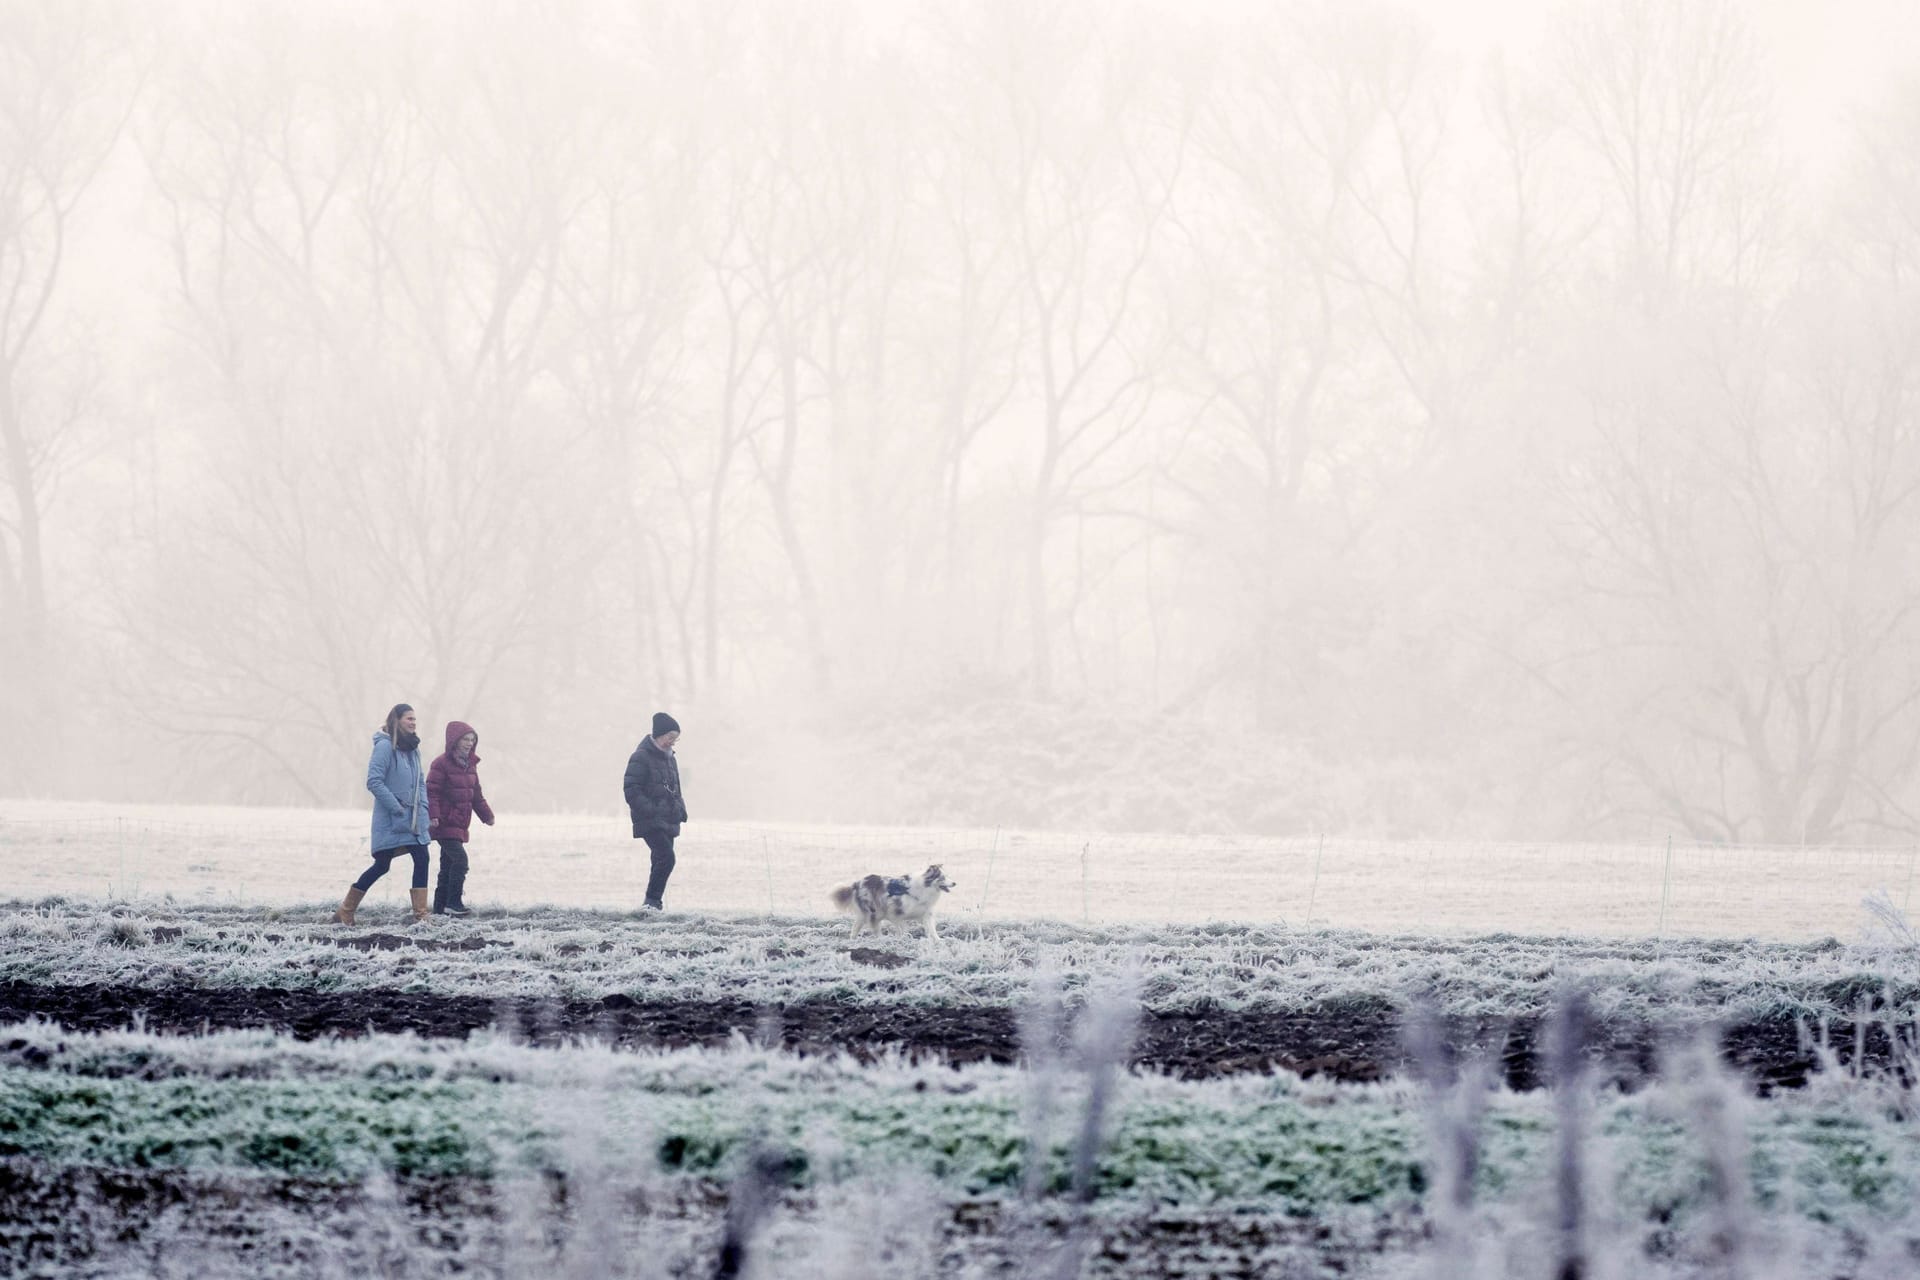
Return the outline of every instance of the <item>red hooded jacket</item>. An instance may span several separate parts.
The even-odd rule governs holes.
[[[426,786],[430,819],[430,835],[433,839],[466,842],[471,819],[476,813],[488,826],[494,823],[494,814],[483,794],[477,771],[477,733],[465,722],[453,721],[446,726],[446,751],[433,761],[429,769]],[[463,765],[454,754],[459,738],[475,732],[475,748]]]

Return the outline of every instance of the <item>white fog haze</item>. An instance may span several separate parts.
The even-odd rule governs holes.
[[[101,3],[0,0],[0,798],[365,809],[367,743],[395,703],[412,703],[433,753],[449,720],[474,724],[502,813],[621,813],[620,772],[658,709],[678,719],[691,818],[1236,835],[1905,845],[1920,838],[1920,27],[1912,5],[1580,0],[1574,3]]]

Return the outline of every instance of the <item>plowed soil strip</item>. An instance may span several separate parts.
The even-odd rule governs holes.
[[[120,989],[86,985],[0,984],[0,1022],[40,1017],[76,1031],[121,1030],[140,1017],[149,1031],[190,1034],[212,1029],[267,1027],[303,1038],[410,1032],[423,1037],[458,1038],[491,1025],[537,1045],[584,1037],[622,1046],[721,1046],[737,1034],[804,1054],[845,1051],[863,1059],[888,1050],[960,1064],[982,1061],[1013,1062],[1020,1053],[1015,1013],[1005,1008],[807,1001],[767,1007],[747,1002],[638,998],[616,993],[597,1001],[535,1001],[392,991],[329,992],[264,988]],[[1296,1010],[1143,1011],[1134,1045],[1133,1062],[1185,1078],[1207,1078],[1279,1068],[1340,1081],[1374,1081],[1406,1066],[1398,1011],[1374,1006]],[[1815,1066],[1793,1019],[1780,1018],[1724,1028],[1720,1039],[1727,1062],[1763,1089],[1801,1086]],[[1448,1025],[1448,1045],[1455,1054],[1493,1053],[1511,1087],[1527,1090],[1540,1084],[1534,1061],[1540,1025],[1528,1018],[1507,1023],[1456,1020]],[[1643,1025],[1603,1028],[1592,1052],[1604,1075],[1630,1087],[1647,1079],[1657,1066],[1660,1044],[1674,1037]],[[1888,1061],[1885,1032],[1874,1024],[1866,1028],[1869,1061]],[[1832,1039],[1851,1058],[1853,1029],[1833,1028]]]
[[[224,1171],[74,1168],[0,1156],[0,1198],[20,1227],[0,1234],[0,1274],[135,1275],[107,1258],[149,1260],[162,1248],[228,1264],[212,1274],[234,1274],[233,1261],[251,1259],[250,1275],[268,1277],[332,1273],[350,1224],[399,1217],[407,1230],[410,1274],[499,1274],[503,1259],[498,1236],[505,1200],[496,1187],[452,1178],[396,1180],[391,1202],[369,1203],[364,1187],[269,1175],[236,1177]],[[1410,1249],[1419,1237],[1405,1222],[1385,1220],[1334,1233],[1321,1224],[1275,1215],[1147,1208],[1135,1214],[1094,1218],[1087,1275],[1230,1279],[1272,1276],[1276,1251],[1307,1251],[1321,1259],[1329,1274],[1342,1274],[1384,1251]],[[936,1275],[1025,1274],[1013,1255],[1034,1249],[1034,1234],[1053,1242],[1068,1234],[1060,1207],[1051,1207],[1022,1235],[1007,1204],[991,1201],[958,1201],[936,1226],[944,1240]],[[702,1181],[681,1187],[676,1197],[622,1198],[616,1231],[633,1232],[649,1215],[697,1221],[711,1258],[717,1254],[726,1208],[726,1187]],[[566,1180],[553,1177],[544,1186],[545,1195],[520,1207],[550,1219],[565,1216]],[[787,1193],[780,1200],[784,1209],[809,1217],[813,1208],[806,1193]],[[637,1236],[626,1243],[659,1248],[658,1241]]]

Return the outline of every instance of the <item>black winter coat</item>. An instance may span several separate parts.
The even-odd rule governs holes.
[[[635,839],[654,832],[676,837],[687,817],[676,760],[670,752],[662,751],[650,737],[643,740],[630,758],[624,775],[623,790],[629,809]]]

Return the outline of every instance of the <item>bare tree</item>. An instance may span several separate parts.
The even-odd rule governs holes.
[[[1747,27],[1729,5],[1677,9],[1625,1],[1573,22],[1566,34],[1575,135],[1609,197],[1594,245],[1609,292],[1591,299],[1578,350],[1550,367],[1578,388],[1544,466],[1547,527],[1561,558],[1553,607],[1540,610],[1524,665],[1565,704],[1567,730],[1596,780],[1593,819],[1663,818],[1704,839],[1796,842],[1834,839],[1849,823],[1850,798],[1886,783],[1875,745],[1903,719],[1908,693],[1886,685],[1885,647],[1903,634],[1908,590],[1884,577],[1883,539],[1900,523],[1899,465],[1853,397],[1821,391],[1852,378],[1847,365],[1881,347],[1877,338],[1822,369],[1795,318],[1825,309],[1819,290],[1782,293],[1771,265],[1781,256],[1781,187]],[[1856,480],[1866,456],[1895,468],[1892,489]]]
[[[644,11],[591,69],[595,114],[585,126],[589,133],[587,197],[569,232],[562,279],[566,334],[558,367],[575,410],[594,439],[593,451],[617,464],[579,477],[586,508],[602,506],[614,516],[609,534],[619,542],[606,571],[618,582],[607,611],[625,626],[607,640],[651,698],[676,703],[695,694],[700,667],[698,595],[702,504],[689,454],[699,446],[679,404],[695,289],[705,100],[697,68],[660,55],[686,36],[682,15],[660,5]]]
[[[1176,341],[1195,391],[1195,461],[1171,476],[1185,492],[1200,555],[1231,566],[1232,578],[1216,595],[1230,602],[1225,649],[1185,694],[1188,701],[1230,673],[1248,673],[1255,721],[1263,729],[1277,729],[1309,680],[1299,650],[1322,637],[1301,625],[1304,602],[1287,588],[1323,550],[1306,506],[1310,469],[1339,466],[1338,426],[1324,419],[1340,412],[1339,366],[1358,354],[1340,265],[1354,212],[1347,171],[1361,162],[1367,124],[1350,110],[1343,68],[1313,68],[1298,25],[1271,21],[1238,29],[1217,64],[1201,68],[1214,82],[1197,137],[1205,173],[1232,196],[1220,200],[1211,185],[1202,186],[1180,218],[1191,259],[1169,274]]]
[[[729,247],[732,278],[764,321],[764,357],[769,379],[766,422],[746,437],[746,450],[766,495],[773,530],[786,563],[813,688],[824,691],[833,685],[832,646],[825,623],[825,605],[801,506],[803,492],[818,492],[831,459],[824,448],[806,448],[814,423],[830,419],[834,352],[839,335],[833,312],[859,270],[864,246],[852,221],[846,175],[853,161],[839,128],[851,122],[832,106],[837,79],[844,71],[843,25],[813,21],[776,25],[755,43],[761,90],[735,136],[739,215]]]
[[[1310,759],[1324,797],[1295,807],[1385,829],[1682,829],[1713,839],[1856,839],[1917,826],[1913,455],[1918,115],[1909,104],[1874,123],[1836,209],[1814,209],[1777,157],[1753,42],[1736,4],[1601,0],[1554,18],[1544,65],[1465,66],[1418,14],[1330,2],[1176,13],[1163,2],[840,7],[825,15],[693,0],[542,6],[436,0],[370,16],[282,1],[175,5],[168,72],[134,127],[148,165],[112,143],[127,98],[101,71],[125,63],[99,9],[0,4],[0,716],[24,713],[111,584],[118,692],[184,790],[332,803],[354,789],[342,759],[395,697],[558,746],[519,754],[512,782],[561,803],[609,797],[583,778],[615,732],[564,714],[564,702],[671,702],[710,724],[819,723],[806,709],[891,713],[914,734],[935,691],[979,690],[1064,726],[1081,698],[1246,722],[1242,758]],[[172,287],[109,321],[85,313],[105,187],[130,269]],[[143,423],[141,454],[88,447],[122,416]],[[101,514],[73,509],[61,484],[98,485]],[[90,349],[69,336],[110,322],[125,339]]]
[[[1505,180],[1463,183],[1466,162],[1452,142],[1461,95],[1420,25],[1406,17],[1327,8],[1266,20],[1235,32],[1206,115],[1202,151],[1219,188],[1202,187],[1183,223],[1193,246],[1193,265],[1175,278],[1196,430],[1182,481],[1200,563],[1232,567],[1206,578],[1222,623],[1216,656],[1198,670],[1189,699],[1227,680],[1248,692],[1256,725],[1299,733],[1341,717],[1348,748],[1420,751],[1424,701],[1446,696],[1428,665],[1442,666],[1453,579],[1485,577],[1484,565],[1449,560],[1445,553],[1490,456],[1484,399],[1510,349],[1513,321],[1490,324],[1482,306],[1490,276],[1516,307],[1524,285],[1502,261],[1509,245],[1471,254],[1486,195]],[[1417,650],[1382,615],[1387,607],[1423,634]],[[1356,651],[1389,671],[1355,665]]]
[[[140,76],[120,41],[126,14],[90,3],[50,7],[23,1],[0,5],[0,671],[6,672],[0,715],[21,728],[8,734],[7,768],[26,778],[46,763],[58,735],[46,694],[52,685],[54,600],[48,586],[48,515],[58,481],[73,460],[88,419],[96,373],[58,315],[57,298],[72,266],[70,245],[77,211],[111,156],[139,92]]]
[[[1145,472],[1127,452],[1146,421],[1157,385],[1150,357],[1140,350],[1134,305],[1145,294],[1156,244],[1163,235],[1185,158],[1190,120],[1176,113],[1171,130],[1144,107],[1143,96],[1153,85],[1124,43],[1082,8],[1060,4],[994,8],[990,25],[975,35],[966,53],[985,100],[968,104],[976,113],[956,125],[991,137],[998,197],[1010,230],[1023,307],[1022,391],[1030,397],[1031,411],[1013,418],[1033,457],[1022,550],[1030,687],[1043,699],[1054,687],[1054,601],[1048,555],[1055,527],[1091,499],[1124,487]]]
[[[1570,98],[1569,118],[1609,192],[1607,243],[1612,253],[1611,275],[1624,297],[1645,313],[1658,312],[1688,285],[1736,286],[1757,277],[1771,201],[1758,162],[1768,134],[1770,104],[1751,26],[1740,6],[1727,0],[1677,6],[1655,0],[1612,0],[1569,14],[1561,31],[1561,50]]]
[[[1716,343],[1716,352],[1687,351],[1689,368],[1669,369],[1646,390],[1593,394],[1592,432],[1579,483],[1563,487],[1565,525],[1583,533],[1590,551],[1578,568],[1590,652],[1561,668],[1562,686],[1605,760],[1613,806],[1662,816],[1700,839],[1810,844],[1915,825],[1910,796],[1920,675],[1912,660],[1920,593],[1904,567],[1904,549],[1919,532],[1920,460],[1913,443],[1913,324],[1861,323],[1850,292],[1808,287],[1781,311]],[[1882,323],[1893,317],[1868,304],[1860,309]]]
[[[554,602],[593,545],[556,520],[582,433],[560,414],[550,375],[564,233],[585,199],[558,67],[510,66],[496,56],[515,35],[496,29],[462,62],[427,69],[413,63],[404,30],[381,65],[334,31],[297,31],[264,20],[241,50],[217,41],[197,52],[212,73],[152,145],[155,179],[173,211],[172,245],[182,312],[222,404],[205,427],[218,458],[196,555],[218,546],[232,559],[230,612],[161,611],[168,627],[130,629],[173,674],[146,707],[169,732],[282,757],[295,730],[347,747],[372,710],[402,695],[433,708],[484,709],[502,670],[518,661],[550,662],[533,648],[565,631]]]
[[[1008,210],[999,196],[993,135],[969,125],[968,115],[958,110],[936,118],[920,154],[930,225],[921,238],[929,246],[918,319],[919,373],[940,430],[936,464],[940,498],[942,586],[950,607],[962,597],[963,503],[969,459],[983,435],[999,419],[1019,387],[1020,351],[1025,348],[1027,315]],[[929,56],[925,72],[938,102],[966,103],[973,93],[969,72]],[[935,46],[948,48],[949,28],[933,24]]]

